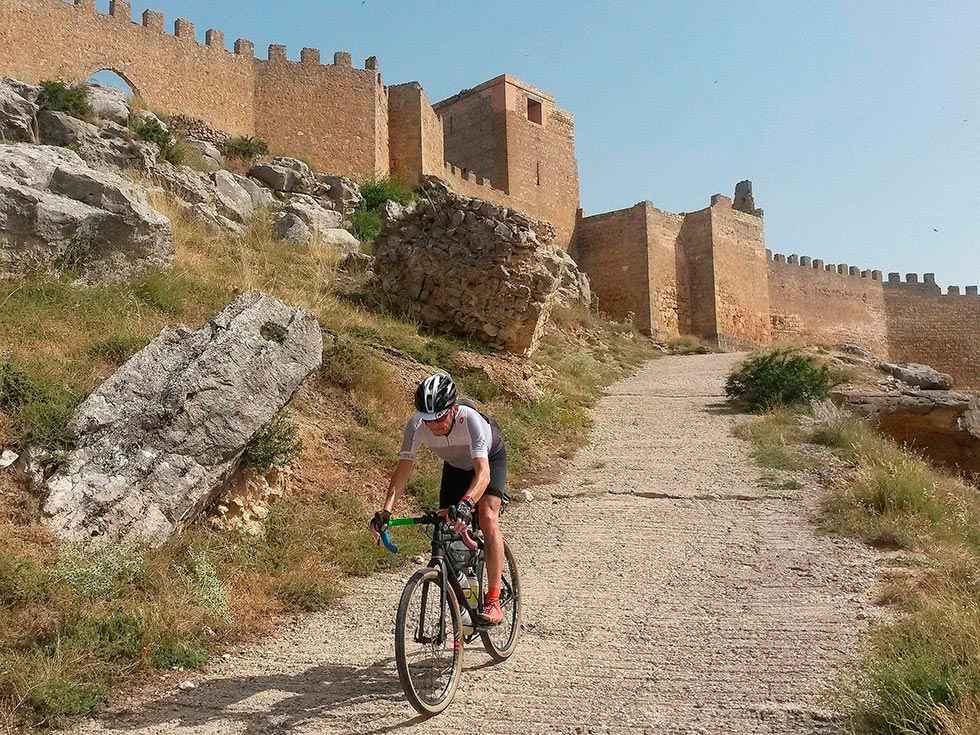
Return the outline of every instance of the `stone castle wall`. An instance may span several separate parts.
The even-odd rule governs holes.
[[[859,344],[881,358],[888,357],[889,349],[884,298],[880,272],[860,269],[846,264],[827,264],[822,260],[806,256],[770,254],[768,264],[769,276],[768,283],[772,337],[776,340],[798,341],[830,345],[846,342]]]
[[[172,34],[167,32],[163,13],[144,11],[140,23],[133,23],[131,4],[122,0],[111,0],[108,16],[97,11],[94,0],[3,0],[0,7],[0,73],[32,82],[53,78],[82,82],[96,72],[107,69],[118,73],[150,108],[195,117],[220,130],[234,135],[259,135],[278,153],[294,154],[327,171],[361,178],[388,173],[388,97],[374,58],[366,60],[364,69],[353,69],[349,53],[335,53],[333,64],[321,64],[318,49],[303,49],[298,62],[289,60],[284,46],[270,45],[267,60],[256,59],[252,41],[236,39],[233,52],[226,49],[224,33],[215,29],[206,30],[204,43],[199,43],[194,25],[186,19],[175,19]]]
[[[890,356],[893,360],[925,363],[951,375],[956,386],[980,388],[980,297],[976,286],[968,286],[962,294],[959,287],[949,287],[946,295],[941,292],[928,273],[920,283],[915,274],[907,274],[905,282],[899,282],[899,274],[893,273],[883,285],[883,290]]]

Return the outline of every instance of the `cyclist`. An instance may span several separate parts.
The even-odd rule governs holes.
[[[480,616],[485,624],[497,625],[504,619],[499,599],[504,558],[504,542],[499,525],[499,514],[503,500],[506,477],[506,448],[496,422],[482,414],[473,407],[457,402],[457,390],[450,376],[443,372],[428,377],[420,383],[415,394],[416,411],[408,421],[404,433],[398,464],[392,476],[383,508],[375,513],[370,523],[372,531],[378,538],[388,523],[396,498],[404,491],[413,468],[418,446],[423,443],[444,461],[440,489],[440,508],[448,508],[450,519],[469,524],[475,509],[484,535],[488,586]]]

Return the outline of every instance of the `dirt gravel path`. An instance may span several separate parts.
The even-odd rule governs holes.
[[[590,446],[579,453],[561,483],[534,489],[535,499],[505,515],[505,529],[520,565],[525,603],[525,630],[517,653],[504,665],[494,665],[478,645],[467,647],[464,677],[454,706],[431,721],[419,718],[403,698],[393,660],[392,628],[397,599],[408,572],[373,576],[328,614],[307,616],[257,648],[242,651],[194,676],[196,689],[149,694],[79,728],[86,733],[462,733],[827,733],[837,731],[823,695],[838,670],[854,659],[859,636],[875,615],[867,597],[877,568],[873,553],[853,543],[816,535],[807,516],[813,512],[812,490],[790,489],[751,465],[745,444],[731,436],[732,417],[724,406],[721,384],[736,355],[661,358],[612,388],[598,406]]]

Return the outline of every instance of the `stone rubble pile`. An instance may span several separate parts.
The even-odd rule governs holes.
[[[75,446],[51,476],[42,480],[46,498],[43,509],[47,525],[61,538],[78,540],[96,537],[159,544],[191,523],[224,488],[249,440],[281,411],[307,377],[321,365],[324,340],[315,316],[264,294],[246,292],[199,330],[167,328],[82,402],[67,425]]]
[[[587,279],[578,272],[572,259],[552,244],[556,235],[553,226],[491,203],[453,193],[445,182],[429,176],[422,183],[420,200],[414,211],[402,212],[400,217],[386,217],[382,233],[374,244],[376,283],[386,302],[393,308],[412,315],[433,328],[477,340],[521,355],[534,351],[552,309],[559,301],[558,292],[563,283],[566,287],[565,301],[588,303]]]

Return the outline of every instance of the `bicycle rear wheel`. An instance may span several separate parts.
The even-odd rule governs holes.
[[[517,565],[509,547],[504,543],[505,561],[502,576],[500,602],[504,615],[503,621],[498,625],[481,632],[480,635],[487,653],[497,662],[501,662],[510,657],[516,647],[519,636],[522,617],[522,609],[520,591],[520,580]],[[488,580],[484,579],[484,590]]]
[[[440,636],[440,593],[442,574],[438,569],[428,568],[416,572],[407,582],[402,594],[397,613],[395,631],[395,655],[399,678],[409,701],[416,710],[423,714],[432,715],[440,713],[452,702],[462,674],[463,655],[462,630],[458,603],[451,588],[447,589],[445,608],[445,629]]]

